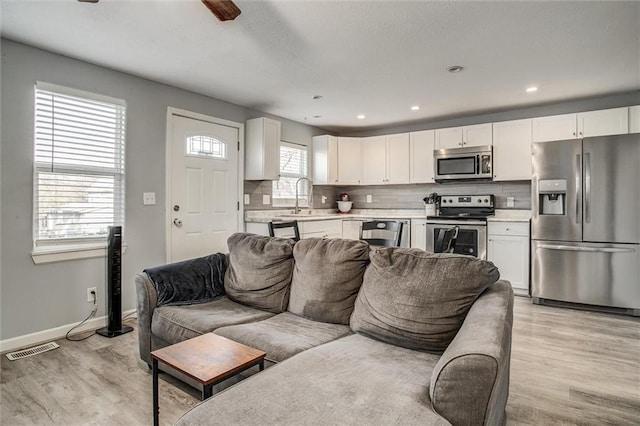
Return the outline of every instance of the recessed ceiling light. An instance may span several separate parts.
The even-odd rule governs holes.
[[[420,106],[416,105],[412,106],[411,105],[411,110],[416,111],[420,110]]]
[[[313,118],[316,119],[322,118],[322,116],[320,115],[314,115]]]
[[[363,114],[359,114],[357,117],[357,119],[360,119],[361,120],[366,118],[367,117]]]
[[[530,93],[535,92],[538,90],[538,87],[532,86],[533,87],[528,87],[526,90],[526,92]]]
[[[314,100],[322,100],[323,98],[323,96],[321,95],[315,95],[311,98]]]
[[[464,68],[461,66],[455,65],[457,66],[452,66],[447,69],[448,72],[452,73],[456,73],[461,72]]]

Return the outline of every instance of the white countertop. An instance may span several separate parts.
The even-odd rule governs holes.
[[[340,219],[338,220],[351,219],[426,219],[425,209],[354,209],[348,213],[338,213],[336,209],[314,209],[310,211],[304,208],[301,214],[295,215],[292,209],[284,209],[280,210],[253,210],[245,212],[245,222],[264,223],[274,221],[285,221],[289,220],[306,221]],[[506,221],[511,222],[529,222],[532,213],[528,210],[497,209],[494,215],[487,220],[498,222]]]

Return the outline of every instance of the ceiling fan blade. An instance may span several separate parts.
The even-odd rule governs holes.
[[[201,0],[204,5],[221,21],[233,20],[242,13],[240,10],[231,0]]]

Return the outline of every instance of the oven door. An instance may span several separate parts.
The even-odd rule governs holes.
[[[434,252],[436,237],[439,229],[447,229],[453,226],[458,226],[459,230],[454,253],[473,256],[486,261],[487,236],[486,232],[487,228],[485,222],[459,221],[435,220],[428,220],[426,227],[426,245],[427,251]]]

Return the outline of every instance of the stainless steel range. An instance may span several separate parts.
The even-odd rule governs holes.
[[[440,199],[440,205],[439,214],[435,216],[427,216],[426,234],[427,250],[434,251],[435,243],[439,229],[446,229],[455,226],[460,227],[454,253],[474,256],[486,260],[487,240],[487,218],[495,214],[494,195],[442,195]]]

